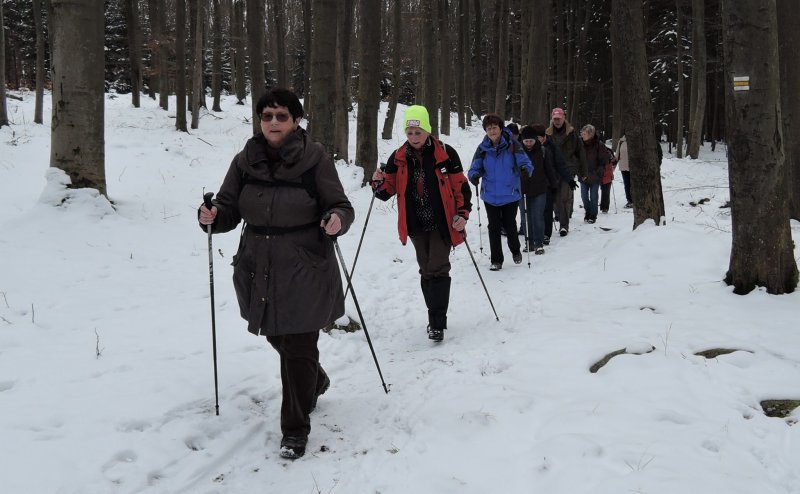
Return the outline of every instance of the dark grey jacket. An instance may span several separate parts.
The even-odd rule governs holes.
[[[223,233],[234,229],[242,219],[246,222],[237,253],[233,259],[233,279],[241,316],[248,321],[248,330],[256,335],[278,335],[311,332],[325,327],[344,314],[344,299],[341,278],[331,239],[317,226],[325,213],[336,213],[342,221],[341,235],[348,230],[354,219],[354,211],[344,191],[331,158],[320,143],[313,141],[301,127],[288,137],[280,150],[278,159],[270,162],[267,153],[267,144],[262,134],[251,138],[234,158],[214,203],[218,210],[212,233]],[[313,179],[312,187],[302,187],[303,172],[315,168],[305,176]],[[296,187],[276,184],[276,181],[296,183]],[[265,232],[264,227],[271,229],[286,229],[277,233]]]

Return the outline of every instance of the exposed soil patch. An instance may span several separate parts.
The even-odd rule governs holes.
[[[760,404],[765,414],[770,417],[783,418],[787,417],[796,409],[800,406],[800,400],[790,400],[784,399],[782,400],[763,400]]]
[[[729,354],[738,351],[744,351],[749,353],[753,353],[752,351],[739,349],[715,348],[704,350],[705,351],[696,352],[695,355],[704,357],[707,359],[712,359],[717,357],[721,355]]]
[[[641,352],[628,352],[626,348],[620,349],[612,352],[608,354],[601,359],[590,367],[590,372],[595,373],[597,372],[610,361],[613,357],[624,354],[632,354],[639,355],[652,352],[656,347],[651,346],[649,350]]]

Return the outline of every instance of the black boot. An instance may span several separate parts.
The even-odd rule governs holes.
[[[447,310],[448,310],[451,281],[451,277],[440,277],[429,280],[428,312],[429,316],[429,338],[435,341],[442,341],[443,337],[443,332],[447,327]]]

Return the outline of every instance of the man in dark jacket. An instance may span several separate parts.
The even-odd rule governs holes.
[[[580,180],[584,180],[586,176],[586,161],[581,140],[574,128],[566,120],[564,110],[560,108],[554,108],[551,113],[551,125],[545,132],[553,142],[558,146],[567,165],[571,181],[577,175]],[[574,197],[572,188],[569,181],[561,180],[554,202],[555,213],[560,223],[560,228],[559,232],[561,236],[567,236],[569,229],[569,224],[573,209]]]

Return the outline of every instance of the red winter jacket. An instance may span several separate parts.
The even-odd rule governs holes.
[[[452,226],[453,217],[459,215],[467,219],[471,210],[471,192],[458,155],[454,149],[431,136],[422,149],[423,163],[426,171],[434,171],[437,186],[428,187],[428,196],[434,199],[440,199],[442,204],[432,204],[438,225],[446,226],[451,244],[455,246],[463,242],[465,233],[456,231]],[[408,229],[406,196],[410,177],[409,166],[419,166],[414,157],[410,155],[407,142],[389,156],[385,169],[385,181],[378,186],[374,184],[375,196],[384,201],[397,194],[398,212],[398,230],[401,243],[405,246],[408,236]],[[426,181],[426,186],[433,182]]]

